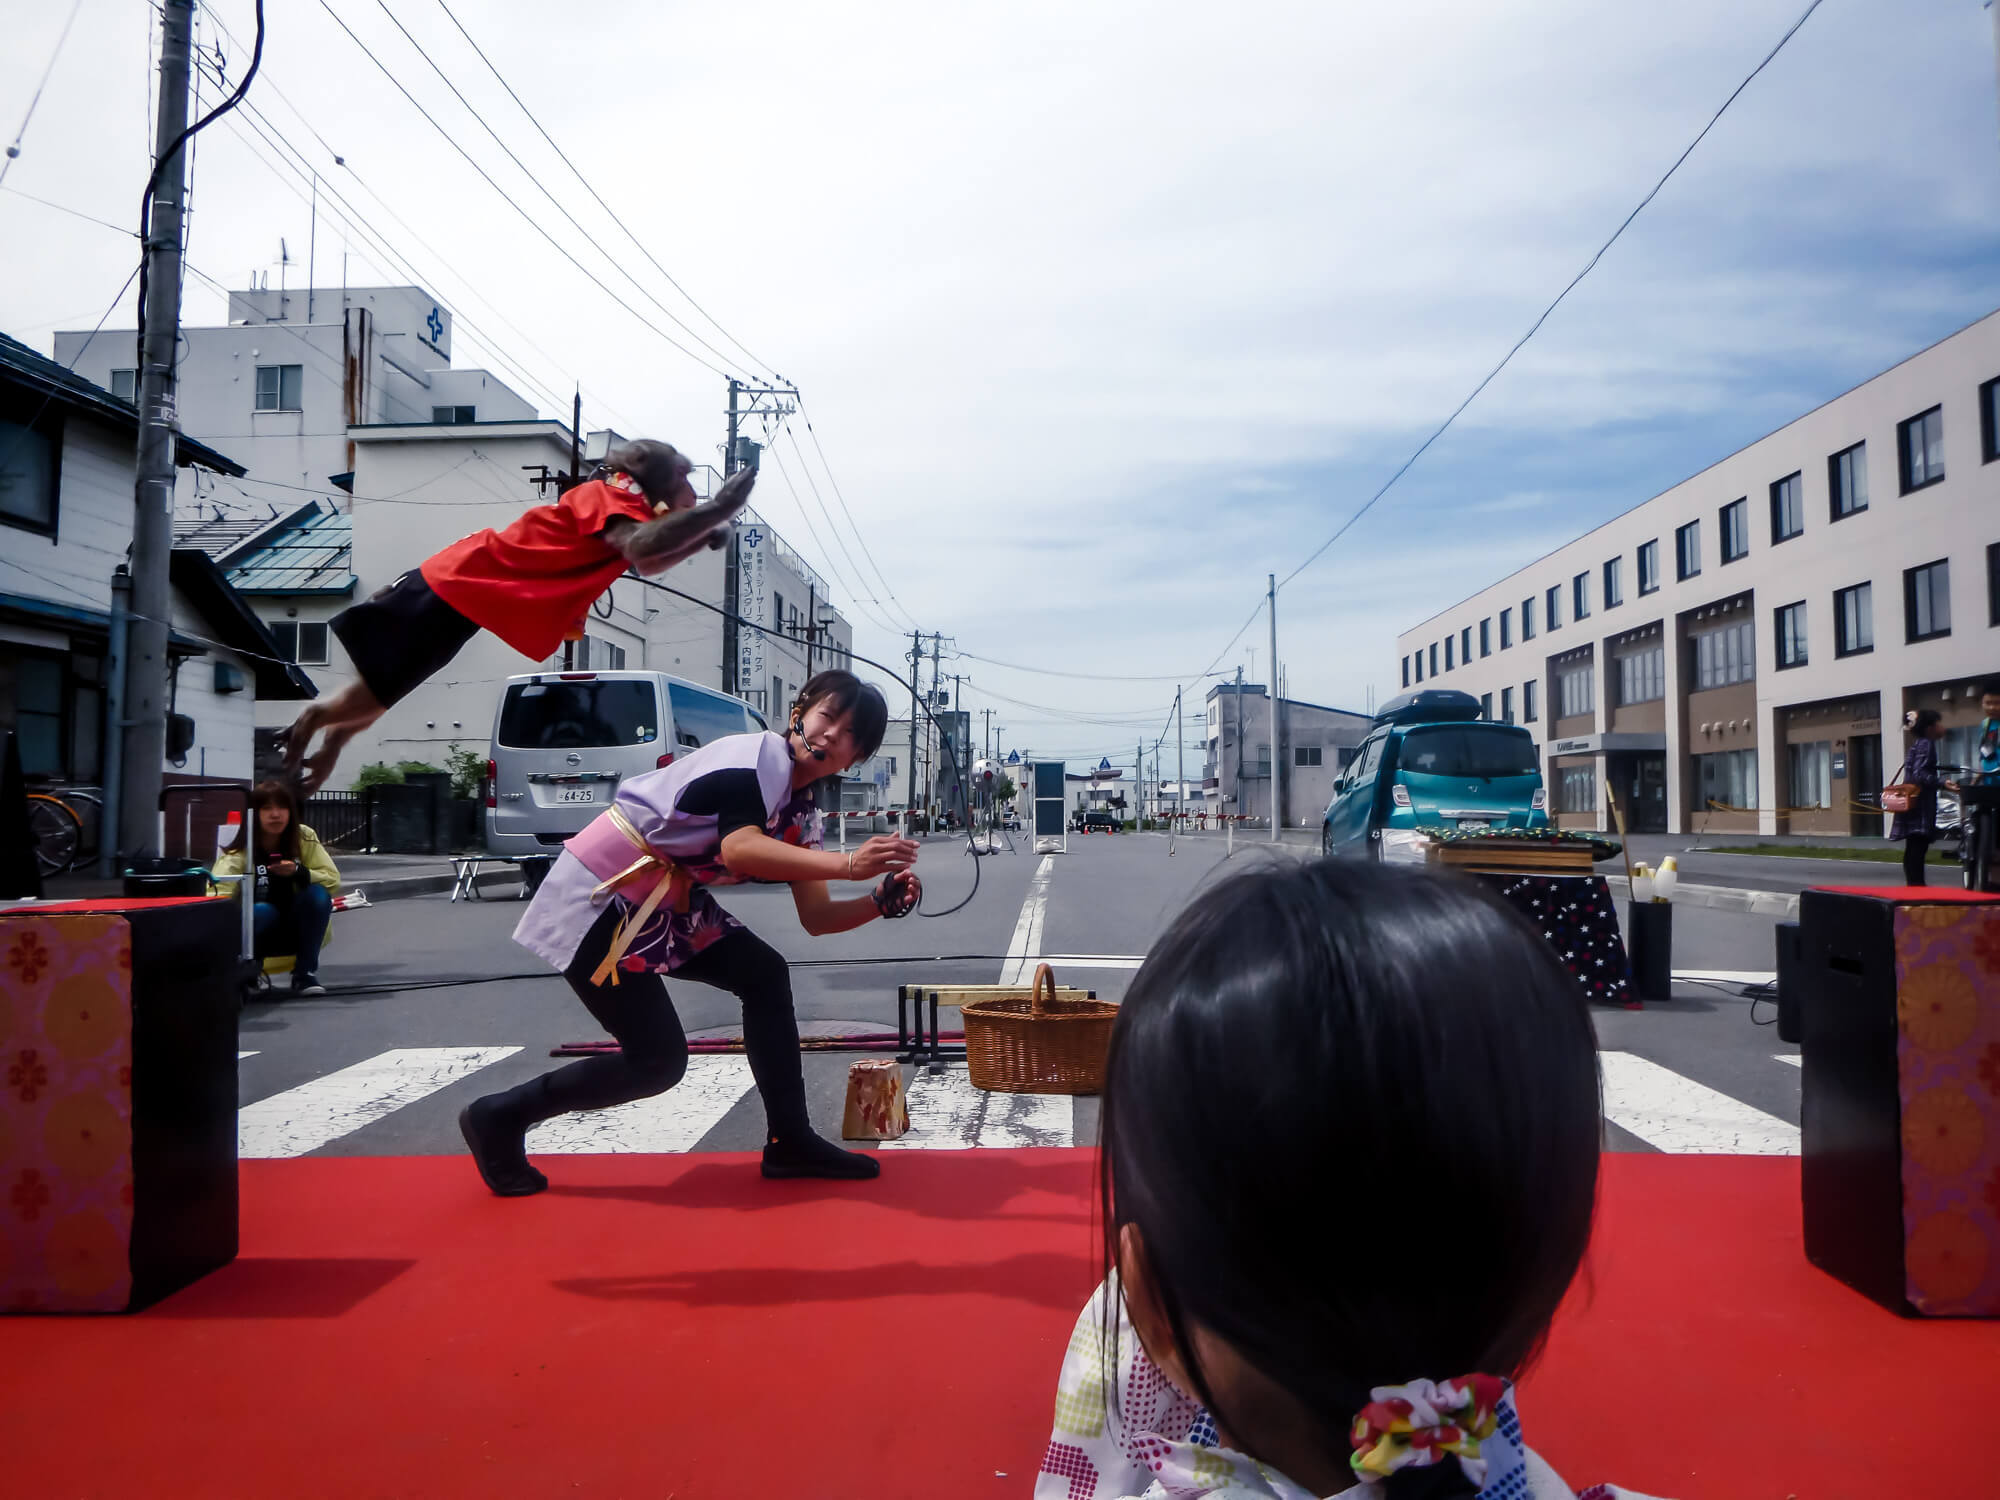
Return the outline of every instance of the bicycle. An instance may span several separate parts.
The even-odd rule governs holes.
[[[95,856],[99,839],[86,836],[94,831],[101,838],[102,800],[96,787],[58,787],[27,793],[29,824],[35,839],[37,864],[43,879],[63,874],[74,868],[78,860]],[[91,812],[88,819],[79,806]]]
[[[1958,772],[1956,789],[1961,809],[1961,835],[1959,853],[1964,889],[1979,892],[1992,890],[2000,873],[2000,777],[1954,766],[1948,769]]]

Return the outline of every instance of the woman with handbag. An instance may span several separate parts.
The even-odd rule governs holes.
[[[1938,710],[1926,709],[1906,715],[1906,726],[1915,736],[1897,781],[1883,793],[1883,806],[1894,813],[1890,837],[1904,842],[1903,865],[1906,885],[1926,885],[1925,863],[1928,850],[1936,836],[1938,790],[1940,783],[1936,743],[1945,733]]]

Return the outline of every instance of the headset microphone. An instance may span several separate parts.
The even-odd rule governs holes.
[[[792,732],[798,735],[807,752],[817,761],[824,762],[827,757],[824,749],[813,745],[804,733],[802,715],[795,713],[792,725]]]

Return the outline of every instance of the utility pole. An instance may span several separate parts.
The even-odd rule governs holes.
[[[1236,799],[1240,815],[1249,802],[1243,786],[1244,774],[1244,736],[1245,719],[1242,696],[1243,685],[1243,670],[1239,664],[1235,674],[1234,711],[1233,715],[1237,746],[1237,760],[1235,784]],[[1225,732],[1230,725],[1230,716],[1224,715]]]
[[[138,333],[137,432],[131,594],[124,723],[113,728],[124,735],[118,837],[120,850],[129,855],[155,847],[166,735],[170,601],[169,570],[178,424],[174,365],[179,326],[186,156],[181,139],[188,123],[193,0],[165,0],[159,68],[160,86],[156,120],[155,181],[143,237],[145,316]]]
[[[992,727],[991,722],[993,710],[989,709],[982,711],[984,723],[983,741],[985,748],[985,758],[990,761],[993,757],[992,736]]]
[[[911,820],[915,817],[917,773],[918,671],[923,657],[920,631],[913,630],[912,635],[910,691],[912,698],[905,833],[909,832]]]
[[[928,807],[936,794],[942,760],[948,749],[940,733],[935,757],[927,757],[926,774],[926,802]],[[933,673],[930,704],[933,709],[939,705],[941,640],[941,633],[934,631],[932,657]],[[928,734],[925,742],[929,746]]]
[[[1177,746],[1177,793],[1175,807],[1175,823],[1170,825],[1170,829],[1177,829],[1179,815],[1185,808],[1184,731],[1182,689],[1177,686],[1175,711]],[[1170,854],[1172,851],[1172,836],[1170,832]]]
[[[1281,823],[1280,785],[1283,772],[1279,739],[1279,718],[1277,685],[1278,671],[1277,638],[1275,612],[1275,574],[1269,574],[1268,579],[1271,678],[1270,699],[1270,731],[1272,751],[1271,824],[1271,842],[1278,842]]]

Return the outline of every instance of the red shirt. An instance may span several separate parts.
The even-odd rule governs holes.
[[[644,523],[655,516],[649,501],[620,475],[610,482],[590,481],[571,489],[555,503],[535,506],[502,530],[488,529],[465,538],[423,562],[420,571],[427,584],[446,603],[532,660],[548,658],[583,620],[592,602],[626,571],[629,562],[602,534],[608,522],[617,516]]]

